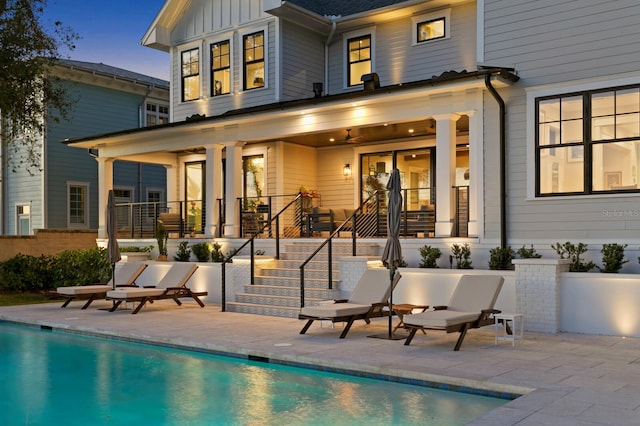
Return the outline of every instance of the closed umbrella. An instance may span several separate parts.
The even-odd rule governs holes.
[[[107,260],[112,266],[112,285],[115,290],[115,264],[121,260],[121,256],[117,239],[117,224],[115,202],[115,196],[113,190],[110,190],[108,194],[108,200],[106,214],[106,229],[108,241],[107,244]]]
[[[394,168],[387,184],[388,194],[387,227],[387,241],[382,256],[382,262],[388,270],[389,268],[390,280],[389,316],[388,333],[386,338],[393,339],[392,324],[393,284],[395,273],[402,261],[402,248],[399,240],[402,200],[400,174],[398,169]]]

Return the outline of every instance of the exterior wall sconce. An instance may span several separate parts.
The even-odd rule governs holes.
[[[364,90],[367,91],[371,91],[380,88],[380,84],[379,77],[377,73],[372,73],[368,74],[364,74],[361,76],[361,80],[364,84]]]
[[[314,97],[317,98],[321,97],[323,92],[323,83],[321,82],[315,82],[314,81],[313,86]]]
[[[345,178],[349,178],[351,175],[351,171],[350,164],[345,164],[343,170],[343,174]]]

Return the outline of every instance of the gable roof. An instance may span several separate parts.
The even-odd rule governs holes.
[[[146,85],[151,85],[160,88],[169,89],[170,85],[168,81],[135,72],[112,66],[101,63],[96,63],[64,59],[57,59],[57,65],[71,69],[79,70],[104,76],[113,77],[135,83],[142,83]]]

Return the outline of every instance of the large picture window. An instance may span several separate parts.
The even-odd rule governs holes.
[[[372,57],[371,34],[349,39],[347,43],[348,56],[347,60],[348,64],[348,77],[347,75],[348,86],[354,86],[362,84],[361,75],[372,73]]]
[[[231,81],[230,41],[228,40],[211,44],[211,96],[218,96],[230,93]]]
[[[244,54],[243,58],[244,68],[244,84],[243,89],[247,90],[264,87],[265,85],[265,55],[264,32],[261,31],[243,36],[243,50]]]
[[[199,53],[198,48],[193,49],[182,52],[181,57],[181,69],[182,91],[182,101],[190,101],[199,99],[200,93],[199,62]]]
[[[639,190],[637,174],[640,163],[640,86],[608,89],[540,98],[536,99],[536,192],[539,196],[630,191]]]

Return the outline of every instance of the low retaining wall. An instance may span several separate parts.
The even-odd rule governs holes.
[[[0,236],[0,262],[5,261],[19,254],[36,256],[47,255],[54,255],[63,251],[73,249],[90,249],[96,247],[97,230],[63,230],[41,229],[34,231],[34,235],[26,236]]]

